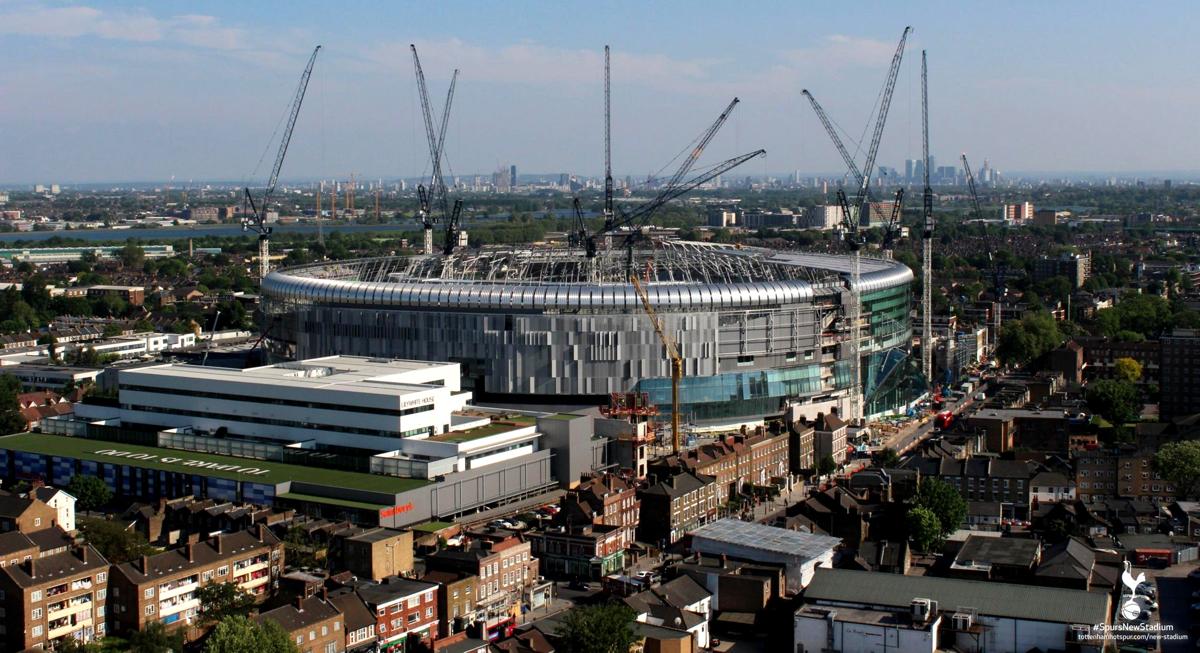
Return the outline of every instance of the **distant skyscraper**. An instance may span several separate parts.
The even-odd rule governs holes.
[[[509,171],[510,175],[510,188],[515,188],[517,185],[517,167],[514,165],[510,165]]]
[[[912,178],[914,182],[923,182],[924,172],[924,160],[915,160],[913,163],[913,176]]]
[[[915,159],[907,159],[905,162],[905,181],[912,182],[916,180],[915,176],[919,161]]]
[[[932,174],[938,169],[936,164],[936,160],[935,156],[931,155],[928,158],[928,162],[930,173]]]

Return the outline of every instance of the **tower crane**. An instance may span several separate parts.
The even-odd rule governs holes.
[[[584,238],[586,254],[590,258],[596,256],[598,251],[597,238],[601,236],[610,236],[614,231],[638,221],[646,221],[660,208],[669,201],[689,192],[704,183],[753,158],[765,154],[765,150],[761,150],[728,160],[686,182],[681,181],[692,169],[706,147],[727,120],[732,111],[740,101],[736,96],[712,124],[694,141],[694,145],[688,155],[654,198],[628,213],[621,211],[619,216],[615,214],[610,218],[606,216],[605,223],[597,233],[588,235]]]
[[[664,327],[661,319],[656,313],[645,288],[638,278],[636,274],[631,274],[630,279],[640,298],[645,312],[663,345],[671,364],[671,392],[672,410],[671,425],[672,451],[677,454],[680,450],[680,419],[679,386],[684,373],[683,368],[683,360],[673,339]]]
[[[1001,324],[1003,298],[1006,293],[1006,266],[997,258],[998,251],[987,231],[987,225],[983,225],[987,254],[990,265],[990,274],[992,278],[992,290],[994,297],[994,302],[992,308],[992,328],[993,350],[998,347]],[[977,219],[982,218],[974,176],[965,153],[961,155],[972,200],[973,211]]]
[[[266,214],[277,185],[279,176],[303,101],[316,58],[321,46],[317,45],[314,49],[303,72],[292,102],[286,127],[282,135],[277,155],[260,206],[256,206],[249,187],[244,187],[244,196],[251,213],[251,218],[244,218],[242,223],[243,231],[252,230],[258,234],[259,252],[259,279],[264,279],[270,270],[269,251],[269,241],[273,229],[266,224]]]
[[[932,256],[934,224],[933,211],[933,194],[930,183],[929,127],[928,116],[927,71],[926,54],[923,49],[922,54],[921,92],[922,96],[922,145],[924,186],[923,190],[922,273],[922,372],[931,391],[933,386],[932,278]]]
[[[851,422],[859,422],[864,415],[862,379],[862,364],[860,351],[861,337],[861,261],[862,229],[865,214],[869,225],[869,185],[902,59],[907,38],[912,27],[906,27],[895,51],[884,87],[872,138],[861,173],[858,193],[855,199],[857,214],[852,212],[844,192],[839,188],[838,199],[843,216],[843,237],[851,253],[851,279],[850,332],[851,382],[849,401],[849,416]],[[835,144],[841,144],[833,131]]]
[[[442,218],[449,220],[452,216],[442,169],[444,146],[452,103],[459,71],[455,69],[452,75],[443,110],[440,124],[435,125],[431,103],[425,77],[415,45],[410,44],[421,107],[431,159],[431,178],[427,197],[423,192],[423,187],[419,186],[420,206],[418,214],[424,228],[425,238],[425,254],[433,254],[432,235],[433,225],[438,222],[438,218],[433,209],[438,209]]]
[[[611,104],[610,81],[610,47],[606,45],[604,51],[604,129],[605,151],[605,184],[604,207],[604,224],[608,229],[615,217],[613,203],[614,182],[612,177],[611,158]]]

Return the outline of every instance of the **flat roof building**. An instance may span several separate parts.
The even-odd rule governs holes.
[[[905,651],[970,650],[1025,651],[1034,650],[1096,650],[1093,627],[1110,623],[1111,599],[1106,593],[992,582],[835,569],[818,569],[804,594],[804,605],[795,613],[795,642],[798,651],[838,650],[847,653],[875,651],[881,637],[898,643],[888,650]]]
[[[784,529],[727,517],[692,531],[692,551],[709,555],[726,555],[732,558],[762,562],[781,563],[785,565],[786,589],[788,593],[798,593],[808,585],[817,567],[832,567],[834,550],[841,545],[841,539],[834,537]]]

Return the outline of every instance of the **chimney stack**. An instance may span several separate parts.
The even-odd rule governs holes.
[[[223,555],[222,546],[222,541],[223,539],[219,533],[218,535],[214,536],[214,540],[213,547],[218,555]]]
[[[303,605],[303,596],[295,596],[295,608],[300,612],[304,612]]]
[[[26,563],[26,571],[30,578],[37,578],[35,560],[31,557]]]
[[[88,545],[84,545],[77,548],[77,555],[81,561],[85,566],[88,562]]]
[[[148,556],[142,555],[140,558],[140,569],[143,574],[148,574]]]
[[[260,543],[265,541],[265,535],[267,528],[264,524],[260,523],[257,526],[257,536]]]
[[[322,587],[320,591],[322,601],[328,603],[328,591],[326,587]]]
[[[194,563],[194,549],[195,543],[189,542],[185,545],[186,551],[186,555],[189,563]]]

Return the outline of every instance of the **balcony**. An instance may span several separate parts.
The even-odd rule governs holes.
[[[197,608],[201,605],[199,597],[189,596],[184,596],[169,600],[159,601],[159,617],[165,617],[192,608]]]
[[[159,586],[158,591],[159,598],[163,600],[193,591],[198,588],[198,576],[193,576],[188,578],[165,584]]]
[[[269,561],[266,557],[256,559],[242,563],[238,563],[233,566],[233,572],[235,576],[239,576],[256,572],[267,568]]]
[[[267,584],[270,579],[270,575],[265,571],[261,571],[256,574],[251,574],[248,576],[241,576],[234,579],[238,586],[247,590],[253,590]]]
[[[75,619],[71,617],[59,620],[57,623],[52,622],[48,625],[47,638],[54,639],[72,633],[84,627],[92,626],[90,612],[87,617]]]
[[[47,607],[47,619],[52,620],[68,617],[71,615],[91,610],[92,602],[91,596],[80,596],[59,604],[53,605]]]

